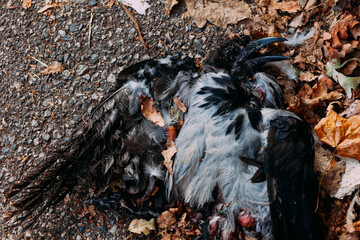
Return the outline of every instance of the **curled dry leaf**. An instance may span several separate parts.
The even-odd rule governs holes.
[[[308,71],[304,72],[302,72],[299,77],[300,80],[303,81],[310,82],[316,79],[316,76],[310,72]]]
[[[161,127],[163,127],[165,126],[165,122],[163,118],[161,113],[157,111],[153,98],[149,98],[146,96],[141,94],[140,99],[142,103],[141,106],[141,111],[145,117],[147,119],[157,125]]]
[[[170,140],[172,141],[168,141],[167,145],[167,149],[162,151],[161,154],[163,155],[164,159],[163,163],[168,170],[171,175],[173,175],[173,162],[172,158],[175,154],[177,151],[177,149],[174,141]]]
[[[322,46],[324,45],[324,41],[320,30],[321,26],[317,23],[313,23],[315,28],[311,31],[304,35],[304,33],[300,35],[303,35],[305,41],[297,48],[299,50],[299,54],[295,57],[294,62],[298,64],[298,66],[304,68],[305,64],[309,64],[317,68],[321,68],[323,65],[323,55]],[[313,36],[309,35],[313,30]]]
[[[173,6],[174,6],[179,2],[176,0],[167,0],[164,2],[165,8],[165,15],[171,14],[170,13],[171,9],[172,11]]]
[[[360,100],[357,100],[354,102],[343,111],[340,115],[345,118],[349,118],[355,115],[360,114]]]
[[[32,1],[30,0],[23,0],[23,2],[22,6],[26,9],[30,8],[31,6]]]
[[[56,61],[54,62],[43,70],[43,71],[40,72],[39,75],[45,75],[61,73],[65,70],[64,69],[63,65],[59,62]]]
[[[357,40],[358,36],[360,36],[360,23],[355,15],[347,14],[343,14],[340,19],[332,28],[329,33],[325,33],[324,36],[326,41],[326,45],[324,49],[325,51],[325,56],[332,59],[335,58],[344,58],[347,54],[351,53],[356,49],[359,44]],[[351,36],[348,36],[350,32]]]
[[[54,2],[50,3],[52,4],[48,4],[43,7],[39,10],[38,9],[38,13],[41,13],[46,11],[51,8],[58,7],[60,6],[56,3]]]
[[[291,101],[287,110],[294,112],[300,115],[305,115],[314,110],[321,107],[325,107],[326,105],[325,101],[333,101],[338,100],[343,98],[343,95],[337,90],[333,90],[333,82],[329,78],[325,76],[321,76],[316,84],[312,87],[306,83],[301,89],[292,101]]]
[[[352,58],[342,63],[341,64],[339,59],[333,59],[333,60],[326,63],[326,67],[327,73],[326,71],[327,76],[331,77],[332,78],[340,84],[344,89],[348,97],[351,98],[352,96],[352,89],[356,90],[358,86],[360,83],[360,77],[350,77],[346,76],[337,70],[345,66],[347,63],[353,61],[360,62],[360,59],[354,58]]]
[[[208,21],[214,24],[219,27],[225,28],[229,24],[234,24],[244,19],[251,17],[251,10],[248,4],[243,1],[224,0],[220,1],[213,1],[207,0],[203,1],[193,0],[185,0],[186,5],[189,13],[199,28],[203,28],[207,21]]]
[[[164,228],[168,228],[175,223],[176,223],[177,220],[176,219],[177,213],[178,215],[179,208],[170,208],[170,209],[164,212],[158,217],[156,221],[158,226],[158,228],[162,229]]]
[[[335,148],[339,156],[354,158],[360,160],[360,115],[356,115],[348,119],[343,118],[334,111],[329,109],[327,116],[320,121],[315,127],[315,131],[320,141],[321,141]]]
[[[176,96],[173,100],[175,104],[179,107],[179,108],[184,114],[187,110],[187,109],[184,103],[182,103]]]
[[[148,221],[144,219],[133,219],[131,223],[129,225],[128,230],[133,233],[140,234],[149,235],[151,232],[156,230],[155,224],[155,220],[153,217],[152,219]]]
[[[301,10],[301,8],[297,1],[287,1],[271,0],[270,3],[269,8],[269,12],[273,12],[274,14],[274,10],[279,10],[285,12],[291,13],[295,13]]]
[[[332,161],[334,157],[333,155],[333,151],[324,148],[319,144],[315,144],[315,154],[314,167],[316,171],[319,175],[323,176],[322,187],[324,187],[327,193],[332,196],[336,194],[341,185],[342,176],[345,172],[346,167],[346,163],[343,161]]]

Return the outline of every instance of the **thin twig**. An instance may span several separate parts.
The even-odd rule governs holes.
[[[140,29],[139,24],[137,20],[132,14],[128,8],[120,1],[118,2],[120,3],[127,14],[135,24],[136,29],[137,29],[139,36],[140,39],[142,43],[145,48],[146,50],[147,48],[147,46],[144,39],[143,40],[142,34]]]
[[[86,236],[85,238],[81,232],[80,232],[76,226],[74,226],[74,227],[79,234],[83,239],[86,239]]]
[[[97,210],[95,210],[97,213],[103,216],[104,216],[115,223],[117,226],[122,227],[124,226],[117,221],[111,217],[107,215],[101,211]]]
[[[88,45],[90,49],[91,46],[91,35],[92,29],[93,13],[93,9],[91,9],[91,13],[89,23],[89,28],[88,41]]]
[[[31,59],[36,61],[43,65],[43,66],[48,67],[49,67],[49,66],[40,60],[35,58],[36,57],[32,57],[30,56]]]

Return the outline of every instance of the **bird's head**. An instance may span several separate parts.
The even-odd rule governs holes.
[[[204,61],[205,64],[218,68],[227,70],[229,72],[234,75],[241,75],[245,77],[251,77],[256,71],[257,67],[268,62],[278,61],[290,59],[288,57],[275,55],[271,56],[263,56],[252,58],[252,54],[264,47],[268,45],[273,43],[286,41],[287,39],[280,37],[268,37],[252,41],[250,39],[247,35],[243,37],[235,37],[227,40],[210,52]]]

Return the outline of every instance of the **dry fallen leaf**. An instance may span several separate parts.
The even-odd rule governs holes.
[[[162,229],[164,228],[168,228],[175,223],[176,223],[176,215],[178,214],[179,208],[170,208],[170,209],[164,212],[158,217],[156,221],[158,226],[158,228]]]
[[[310,72],[308,71],[304,72],[302,72],[299,77],[300,80],[303,81],[310,82],[316,79],[316,76]]]
[[[341,16],[339,21],[332,27],[329,33],[325,33],[324,36],[326,36],[326,45],[324,48],[324,52],[325,56],[332,59],[335,58],[344,58],[348,54],[353,52],[358,47],[359,43],[357,39],[360,34],[360,23],[357,17],[348,13]]]
[[[173,6],[174,6],[179,2],[176,0],[167,0],[164,2],[165,8],[165,15],[171,14],[170,13],[171,9],[172,11]]]
[[[63,65],[59,62],[56,61],[54,62],[43,70],[43,71],[40,72],[39,75],[46,75],[53,74],[62,73],[64,69]]]
[[[144,219],[133,219],[131,223],[129,225],[128,230],[133,233],[140,234],[149,235],[151,232],[156,230],[155,224],[155,220],[153,217],[152,219],[148,221]]]
[[[31,0],[23,0],[23,4],[22,4],[25,9],[27,9],[31,7],[31,2],[32,4]]]
[[[270,12],[274,13],[275,11],[273,10],[279,10],[285,12],[291,13],[295,13],[301,10],[301,8],[297,1],[284,1],[280,2],[279,0],[271,0],[269,7],[269,12]]]
[[[142,103],[141,106],[141,111],[145,117],[147,119],[157,125],[161,127],[163,127],[165,126],[165,122],[163,118],[161,113],[157,111],[153,98],[149,98],[146,96],[141,94],[140,99]]]
[[[355,158],[360,160],[360,115],[356,115],[348,119],[343,118],[334,111],[329,109],[327,116],[320,121],[315,127],[315,131],[320,140],[321,141],[335,148],[336,148],[338,155],[346,157]]]
[[[315,151],[314,168],[323,178],[322,185],[328,194],[332,195],[336,194],[338,190],[341,185],[342,177],[345,172],[346,167],[346,163],[343,161],[334,161],[333,151],[324,148],[317,143],[315,146]]]
[[[58,7],[60,6],[56,3],[54,2],[50,3],[52,4],[47,4],[39,10],[38,9],[38,13],[40,13],[44,12],[49,9],[51,8]]]
[[[339,90],[333,90],[333,82],[326,76],[321,76],[316,84],[312,87],[306,83],[301,89],[292,101],[291,101],[287,110],[294,112],[300,115],[305,115],[310,113],[311,114],[315,109],[326,106],[326,103],[323,101],[333,101],[338,100],[343,98],[343,96]]]
[[[287,110],[303,116],[308,116],[307,120],[308,119],[316,120],[313,115],[313,111],[317,109],[326,107],[326,102],[334,101],[339,100],[343,98],[343,94],[341,94],[339,90],[333,90],[333,82],[329,78],[325,76],[321,76],[316,84],[312,87],[307,83],[303,86],[295,97],[291,101]]]
[[[172,141],[168,141],[167,145],[167,149],[162,151],[161,154],[163,155],[164,159],[163,163],[168,170],[171,175],[173,175],[173,168],[172,170],[173,162],[172,157],[174,156],[177,151],[177,149],[174,141],[170,140]]]
[[[175,104],[179,107],[179,108],[184,114],[187,110],[187,109],[184,103],[182,103],[176,96],[173,100]]]
[[[199,28],[203,28],[207,21],[208,21],[219,27],[225,28],[229,24],[234,24],[244,19],[252,17],[251,10],[248,4],[242,1],[225,0],[219,1],[213,1],[207,0],[203,1],[193,0],[185,0],[186,5],[189,13]]]

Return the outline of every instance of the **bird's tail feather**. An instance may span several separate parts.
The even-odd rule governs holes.
[[[12,184],[6,191],[5,196],[11,203],[14,208],[5,214],[4,220],[8,220],[14,216],[19,216],[22,212],[24,214],[19,220],[22,225],[27,217],[31,216],[31,220],[25,224],[24,230],[28,229],[42,213],[50,206],[55,204],[64,198],[67,194],[77,190],[84,190],[90,187],[94,187],[96,183],[106,185],[111,177],[111,171],[108,172],[104,171],[104,157],[111,155],[116,157],[119,153],[114,153],[114,148],[121,152],[122,141],[126,133],[120,131],[124,122],[128,115],[128,101],[129,99],[128,90],[124,87],[108,98],[100,104],[93,114],[88,127],[83,134],[72,140],[63,148],[52,153],[37,166],[28,171],[17,181]],[[102,181],[96,181],[101,178]]]

